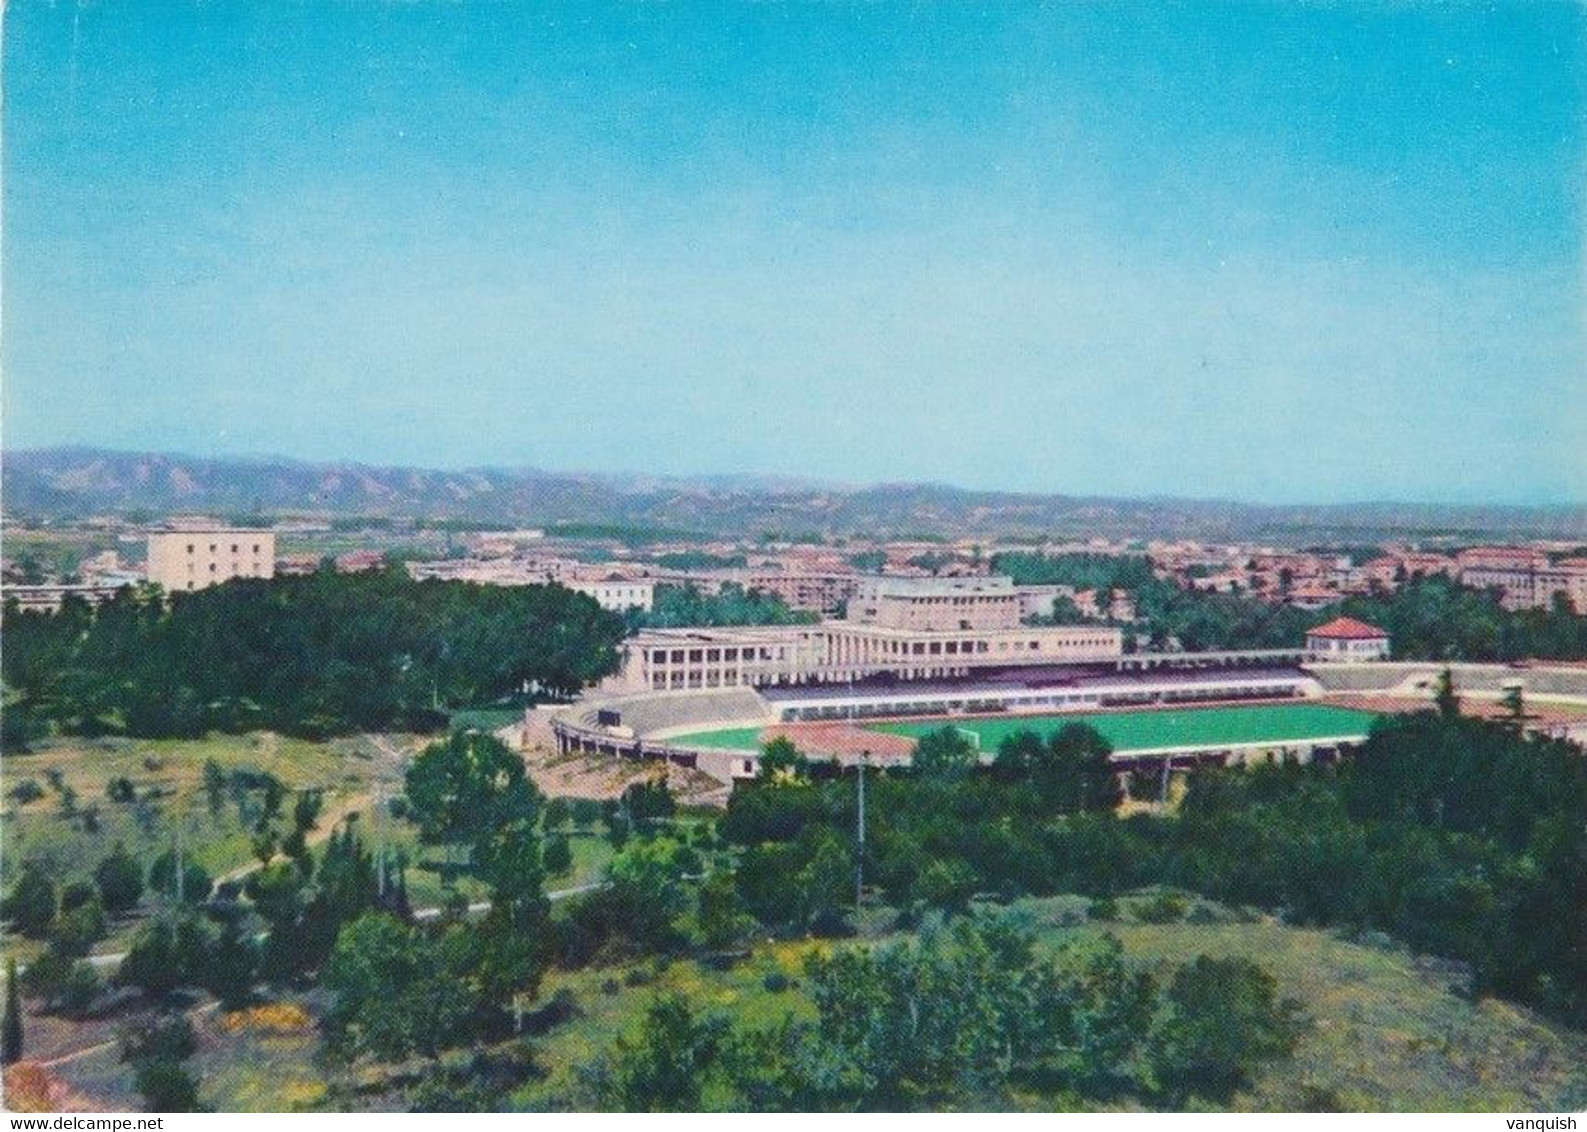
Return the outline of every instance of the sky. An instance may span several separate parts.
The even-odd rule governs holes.
[[[218,3],[11,0],[3,22],[3,441],[7,448],[76,444],[205,455],[260,454],[421,466],[788,475],[851,482],[930,481],[1026,491],[1316,502],[1389,499],[1533,503],[1587,502],[1587,207],[1587,7],[1575,4],[999,3],[756,4]]]

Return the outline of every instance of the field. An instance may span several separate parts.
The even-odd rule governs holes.
[[[1196,903],[1195,923],[1139,923],[1125,898],[1119,923],[1090,922],[1083,898],[1059,897],[1018,901],[1012,908],[1035,928],[1043,950],[1105,930],[1117,934],[1131,957],[1164,973],[1196,954],[1247,956],[1273,971],[1284,994],[1299,1001],[1311,1022],[1293,1061],[1269,1069],[1234,1100],[1234,1108],[1266,1111],[1323,1109],[1544,1111],[1579,1109],[1587,1100],[1587,1040],[1504,1003],[1468,1000],[1454,990],[1460,976],[1455,966],[1416,957],[1383,941],[1351,941],[1332,933],[1239,916],[1215,905]],[[726,972],[682,958],[551,974],[542,989],[541,999],[565,990],[574,1003],[573,1017],[529,1038],[541,1075],[520,1086],[508,1099],[518,1109],[558,1108],[578,1104],[578,1071],[635,1025],[657,992],[682,991],[698,1011],[728,1015],[740,1023],[767,1024],[791,1012],[807,1016],[812,1008],[800,990],[806,952],[831,945],[805,940],[764,943]],[[324,1003],[294,995],[233,1015],[196,1003],[192,1014],[201,1042],[195,1062],[204,1102],[222,1111],[331,1107],[404,1108],[404,1077],[419,1065],[338,1069],[321,1058],[314,1018]],[[66,1095],[85,1103],[134,1105],[129,1070],[117,1060],[113,1027],[102,1021],[37,1027],[37,1051]],[[1032,1093],[1014,1098],[1022,1109],[1049,1110],[1066,1099]],[[768,990],[765,976],[776,970],[788,978],[789,990]],[[471,1054],[450,1055],[464,1065]],[[873,943],[899,938],[883,933]]]
[[[1295,742],[1365,734],[1374,716],[1372,712],[1321,704],[1297,703],[1222,707],[940,719],[864,724],[864,729],[916,738],[945,725],[976,734],[981,750],[992,751],[1009,735],[1025,729],[1048,734],[1069,723],[1084,723],[1096,728],[1120,753],[1171,748]],[[753,749],[760,744],[761,728],[731,728],[675,736],[673,743],[715,749]],[[798,724],[785,728],[797,740]]]

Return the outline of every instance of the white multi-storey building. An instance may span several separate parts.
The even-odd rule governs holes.
[[[275,534],[271,531],[223,527],[194,527],[149,532],[147,536],[147,578],[169,592],[188,592],[202,589],[236,578],[272,578],[275,570]]]

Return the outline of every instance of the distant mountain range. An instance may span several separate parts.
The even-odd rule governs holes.
[[[1319,540],[1406,538],[1488,539],[1512,535],[1587,541],[1587,506],[1513,507],[1382,502],[1342,505],[1272,505],[1159,498],[1119,499],[969,490],[938,484],[838,485],[794,478],[743,476],[676,477],[630,474],[573,474],[522,468],[482,468],[452,471],[339,462],[313,463],[273,457],[205,458],[72,447],[7,451],[0,458],[7,516],[65,518],[109,513],[368,516],[452,518],[517,525],[606,524],[724,535],[833,533],[894,536],[1027,535],[1249,539],[1295,544]]]

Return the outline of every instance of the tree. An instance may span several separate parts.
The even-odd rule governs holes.
[[[979,751],[963,732],[951,726],[944,726],[927,733],[918,741],[910,764],[924,775],[943,776],[960,775],[974,768],[979,763]]]
[[[547,801],[542,816],[542,826],[545,831],[550,832],[559,830],[568,825],[572,817],[572,810],[568,801],[563,798],[553,798]]]
[[[653,829],[657,824],[673,817],[676,812],[676,803],[663,777],[635,783],[625,789],[622,796],[622,804],[630,822],[642,829]]]
[[[772,1054],[784,1062],[784,1073],[797,1080],[801,1064],[821,1068],[802,1088],[789,1089],[787,1076],[779,1091],[817,1095],[822,1107],[931,1108],[945,1105],[1007,1107],[997,1092],[1013,1075],[1047,1071],[1080,1050],[1091,1027],[1118,1033],[1151,1012],[1152,984],[1125,970],[1123,979],[1098,978],[1088,959],[1061,957],[1058,963],[1037,961],[1031,933],[1004,917],[968,917],[925,931],[917,942],[812,954],[805,966],[818,1019],[804,1055],[772,1043]],[[1105,1019],[1109,1010],[1117,1011],[1118,1020]]]
[[[208,871],[200,864],[190,859],[183,861],[181,892],[183,902],[190,905],[203,904],[213,891],[213,880]],[[150,865],[147,886],[150,891],[174,899],[178,890],[176,879],[176,855],[174,850],[168,850],[156,857]]]
[[[190,912],[179,912],[150,921],[135,936],[117,973],[117,981],[125,985],[136,986],[153,995],[168,995],[180,986],[199,983],[204,977],[212,950],[211,931],[206,923]]]
[[[223,923],[203,973],[203,986],[218,999],[225,1009],[234,1010],[245,1006],[253,999],[254,985],[260,962],[259,946],[244,933],[237,917],[230,917]]]
[[[711,873],[700,886],[697,896],[697,920],[706,947],[714,951],[725,951],[740,944],[754,924],[737,889],[733,875],[730,871],[720,870]]]
[[[949,914],[962,913],[968,910],[970,902],[978,887],[978,876],[962,859],[944,860],[937,859],[929,862],[914,883],[912,890],[917,898],[930,908]]]
[[[440,946],[421,929],[405,925],[385,913],[366,913],[341,930],[324,972],[322,984],[337,996],[326,1022],[335,1042],[392,1061],[417,1052],[431,1058],[467,1034],[467,1023],[477,1005],[465,982],[447,969]]]
[[[715,594],[705,596],[694,586],[657,585],[651,610],[632,609],[625,617],[630,630],[648,627],[763,625],[809,623],[817,619],[814,613],[790,610],[778,596],[753,591],[747,592],[740,586],[728,584]]]
[[[166,1014],[157,1017],[141,1028],[132,1030],[124,1035],[121,1059],[124,1063],[136,1064],[143,1061],[160,1060],[179,1062],[191,1057],[197,1051],[197,1037],[189,1020],[181,1014]]]
[[[1034,730],[1024,729],[1011,734],[1000,743],[993,761],[993,771],[999,779],[1007,782],[1018,781],[1032,777],[1048,758],[1048,750],[1041,736]]]
[[[35,718],[25,705],[19,702],[0,704],[0,749],[10,754],[20,754],[28,751],[33,742],[45,733],[45,721]],[[5,615],[8,624],[15,624],[15,620],[8,610]]]
[[[198,1100],[197,1083],[191,1074],[179,1063],[162,1059],[142,1061],[135,1068],[133,1085],[144,1099],[147,1111],[160,1113],[171,1112],[195,1112],[201,1110]]]
[[[573,859],[569,841],[565,835],[556,834],[547,838],[544,850],[544,863],[546,872],[553,876],[564,876],[572,870]]]
[[[260,973],[270,981],[285,981],[316,969],[328,958],[341,927],[377,904],[377,883],[373,859],[356,834],[351,818],[328,837],[316,868],[312,855],[278,861],[249,875],[245,888],[257,911],[271,927],[260,961]]]
[[[406,773],[406,795],[423,837],[432,843],[473,845],[485,835],[513,821],[538,819],[540,794],[526,775],[522,761],[495,737],[475,732],[454,732],[445,739],[427,746]]]
[[[294,803],[293,816],[294,830],[302,836],[317,828],[317,821],[323,807],[323,796],[319,790],[310,789],[299,792]]]
[[[57,899],[55,886],[41,864],[31,860],[23,865],[21,873],[11,891],[0,905],[0,914],[11,921],[13,929],[21,934],[36,938],[43,935],[56,914]]]
[[[544,876],[538,831],[534,818],[524,818],[504,826],[483,839],[476,851],[480,872],[491,889],[490,907],[477,930],[468,934],[470,943],[475,945],[463,963],[488,1003],[504,1004],[515,994],[534,995],[551,959],[550,903],[544,893]]]
[[[218,815],[224,803],[225,793],[228,777],[223,769],[213,758],[206,760],[202,767],[203,782],[208,808],[212,816]]]
[[[1149,972],[1133,968],[1127,961],[1118,938],[1106,933],[1098,940],[1064,946],[1049,967],[1028,985],[1037,1008],[1026,1015],[1038,1032],[1038,1042],[1058,1050],[1058,1062],[1082,1088],[1094,1088],[1126,1074],[1132,1059],[1147,1036],[1159,1000],[1158,987]]]
[[[636,1035],[619,1039],[610,1058],[595,1069],[595,1091],[602,1105],[629,1112],[692,1112],[700,1108],[704,1080],[717,1056],[719,1027],[696,1016],[685,997],[676,994],[659,997],[650,1004]]]
[[[3,676],[22,713],[76,732],[115,730],[150,736],[195,736],[212,729],[237,732],[262,727],[311,738],[357,731],[435,728],[444,721],[433,702],[490,702],[528,682],[552,692],[572,692],[615,669],[623,621],[587,597],[555,586],[481,587],[449,582],[415,582],[399,570],[353,575],[321,574],[270,580],[244,579],[167,600],[153,589],[126,590],[94,610],[75,600],[58,615],[24,613],[8,618]],[[17,719],[8,703],[5,720]]]
[[[663,950],[676,939],[675,921],[688,907],[688,894],[682,883],[678,843],[666,838],[633,841],[613,858],[608,868],[607,899],[623,910],[620,931],[645,949]]]
[[[1460,715],[1460,701],[1455,689],[1452,670],[1446,666],[1439,675],[1437,681],[1434,700],[1438,714],[1446,720],[1452,720]]]
[[[1304,1027],[1298,1006],[1291,1000],[1279,1000],[1273,978],[1249,959],[1199,957],[1177,971],[1167,991],[1168,1015],[1151,1034],[1148,1057],[1158,1084],[1173,1097],[1200,1095],[1223,1100],[1246,1083],[1261,1064],[1290,1057]]]
[[[199,1110],[196,1081],[181,1064],[196,1051],[197,1041],[191,1025],[183,1015],[169,1015],[157,1018],[144,1027],[124,1034],[121,1060],[134,1065],[134,1083],[150,1112],[190,1112]]]
[[[79,883],[67,887],[59,910],[48,931],[51,948],[63,956],[73,957],[86,955],[93,943],[102,938],[106,931],[106,917],[96,889],[91,885]]]
[[[569,806],[573,823],[578,828],[582,830],[590,830],[602,817],[602,806],[598,801],[588,798],[574,798]]]
[[[802,924],[818,934],[837,935],[846,930],[845,915],[853,900],[854,862],[848,846],[829,830],[822,829],[813,833],[806,862],[796,875],[797,915]]]
[[[0,1064],[10,1065],[20,1060],[24,1051],[24,1037],[17,965],[14,957],[8,957],[6,967],[6,986],[3,1019],[0,1019]]]
[[[50,1005],[68,1016],[80,1016],[86,1013],[103,989],[103,982],[92,966],[87,962],[79,959],[71,962],[66,968],[50,998]]]
[[[136,861],[127,852],[123,844],[117,841],[109,855],[102,859],[96,868],[94,876],[105,910],[113,914],[124,913],[136,906],[144,890],[142,870]]]
[[[14,800],[19,806],[26,806],[45,797],[45,792],[34,779],[28,778],[18,783],[7,791],[7,796]],[[4,744],[0,744],[0,750],[9,750]]]
[[[1048,740],[1049,756],[1038,775],[1043,780],[1045,793],[1062,799],[1059,812],[1111,812],[1123,800],[1123,792],[1111,761],[1112,747],[1101,734],[1087,724],[1068,723],[1061,728]]]
[[[768,782],[792,782],[806,779],[809,771],[809,762],[793,742],[785,736],[778,736],[765,744],[760,755],[757,771],[759,779]]]

